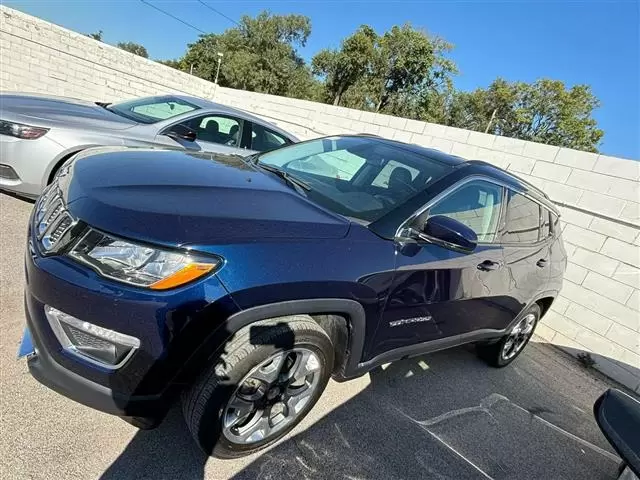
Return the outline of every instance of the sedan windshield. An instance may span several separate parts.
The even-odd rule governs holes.
[[[258,164],[276,168],[305,183],[309,187],[306,194],[311,200],[332,211],[367,223],[375,221],[424,190],[427,186],[450,171],[451,167],[414,152],[402,145],[373,138],[372,137],[332,137],[308,141],[259,155]]]
[[[109,105],[106,108],[114,113],[139,123],[149,124],[168,119],[201,108],[196,105],[176,97],[170,96],[163,96],[159,97],[150,97]]]

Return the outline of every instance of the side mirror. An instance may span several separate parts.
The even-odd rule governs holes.
[[[184,125],[180,124],[176,124],[169,129],[164,134],[176,140],[184,140],[192,142],[196,140],[197,136],[196,132]]]
[[[431,239],[443,244],[443,246],[467,253],[473,252],[477,245],[477,235],[473,230],[460,222],[449,217],[437,215],[429,218],[426,222],[423,229],[423,234]]]

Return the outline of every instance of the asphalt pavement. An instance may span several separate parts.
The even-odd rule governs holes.
[[[37,383],[29,374],[24,360],[15,360],[24,324],[22,292],[26,223],[32,204],[0,193],[0,478],[5,479],[261,479],[385,479],[615,479],[619,461],[597,427],[592,414],[592,403],[613,383],[548,344],[532,342],[510,367],[493,370],[477,359],[470,346],[392,363],[352,382],[340,383],[331,382],[314,410],[290,435],[267,451],[238,460],[224,461],[205,457],[194,444],[176,407],[158,429],[143,432],[119,419],[75,403]]]

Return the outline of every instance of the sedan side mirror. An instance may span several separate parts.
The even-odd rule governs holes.
[[[196,132],[186,126],[182,124],[176,124],[171,127],[164,134],[175,140],[185,140],[191,142],[195,141],[197,137]]]
[[[477,235],[472,229],[460,222],[449,217],[437,215],[429,218],[426,222],[423,228],[423,234],[438,243],[440,243],[445,247],[468,253],[472,252],[477,247]]]

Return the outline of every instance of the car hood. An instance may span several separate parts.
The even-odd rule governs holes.
[[[17,122],[46,127],[77,128],[93,128],[115,130],[123,130],[136,125],[136,123],[109,111],[95,103],[74,99],[50,96],[37,96],[25,94],[1,94],[0,99],[3,118]]]
[[[111,147],[91,150],[80,154],[63,174],[59,182],[70,212],[75,217],[98,229],[121,236],[165,245],[210,245],[243,241],[253,242],[274,239],[305,239],[342,238],[348,233],[349,223],[345,218],[327,211],[309,201],[272,174],[266,174],[236,155],[197,154],[175,151],[148,150]]]

